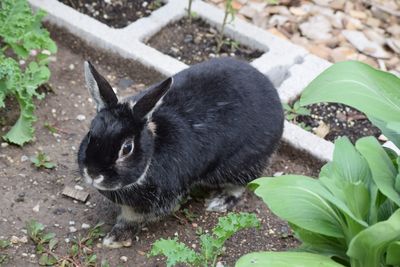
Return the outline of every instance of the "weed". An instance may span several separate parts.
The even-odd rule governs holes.
[[[56,164],[50,161],[50,158],[43,152],[38,152],[34,157],[33,155],[30,159],[31,161],[35,166],[37,168],[41,168],[52,169],[56,167]]]
[[[254,227],[259,227],[260,223],[256,216],[254,214],[244,213],[229,213],[228,215],[220,218],[217,224],[212,231],[212,234],[201,234],[200,237],[201,251],[197,252],[187,246],[176,238],[172,239],[158,239],[153,245],[149,255],[150,256],[164,255],[167,259],[167,266],[173,266],[179,263],[185,263],[191,266],[216,266],[217,257],[222,253],[225,242],[233,235],[242,229]]]
[[[285,116],[287,120],[296,122],[297,117],[301,115],[302,116],[309,116],[310,114],[310,110],[304,107],[300,106],[300,102],[298,101],[297,101],[292,104],[292,105],[285,103],[282,104],[285,112]]]

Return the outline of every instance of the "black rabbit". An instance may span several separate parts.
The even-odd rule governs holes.
[[[121,211],[116,223],[104,241],[104,245],[111,247],[119,247],[135,233],[143,223],[157,220],[166,215],[170,214],[182,198],[196,185],[210,186],[220,191],[209,203],[207,210],[224,211],[235,203],[243,192],[246,184],[260,175],[267,164],[268,159],[277,147],[282,134],[284,117],[281,104],[276,90],[265,76],[245,62],[225,58],[211,60],[191,67],[151,87],[137,95],[122,100],[118,99],[109,83],[99,74],[89,62],[85,62],[85,75],[88,89],[97,105],[97,115],[93,120],[89,131],[81,143],[78,156],[80,170],[85,179],[109,199],[121,206]]]

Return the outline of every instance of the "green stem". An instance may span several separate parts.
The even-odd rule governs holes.
[[[218,38],[217,39],[217,44],[216,53],[219,54],[220,52],[221,46],[222,48],[223,42],[224,32],[227,20],[229,13],[229,11],[227,7],[226,7],[224,16],[222,25],[221,26],[221,27]]]
[[[192,11],[191,13],[192,8],[192,4],[193,0],[189,0],[188,9],[188,14],[189,22],[191,25],[192,21]]]

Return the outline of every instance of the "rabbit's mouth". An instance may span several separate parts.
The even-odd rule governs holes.
[[[122,188],[121,184],[119,183],[110,187],[104,187],[102,184],[104,180],[104,176],[100,174],[95,178],[93,179],[89,174],[87,168],[84,168],[83,171],[83,175],[86,183],[91,185],[97,189],[103,191],[114,191]]]

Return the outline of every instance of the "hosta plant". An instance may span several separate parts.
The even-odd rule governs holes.
[[[274,178],[260,178],[254,181],[250,185],[276,215],[287,221],[302,244],[297,252],[264,252],[245,255],[237,262],[236,266],[268,266],[261,264],[268,262],[270,266],[348,266],[357,267],[400,266],[400,157],[392,150],[385,148],[373,137],[365,137],[357,141],[354,146],[347,138],[336,139],[333,160],[322,168],[318,179],[297,175],[290,175]],[[371,121],[392,141],[399,146],[400,122],[400,79],[391,74],[376,70],[362,63],[350,61],[336,64],[317,77],[305,90],[300,100],[302,105],[320,102],[338,102],[354,107],[365,113]]]
[[[34,114],[35,106],[33,100],[34,97],[40,99],[45,96],[37,91],[38,87],[49,80],[50,72],[47,66],[49,55],[56,52],[57,49],[55,44],[51,39],[47,30],[42,27],[41,22],[46,13],[39,11],[35,14],[32,13],[31,9],[26,0],[1,0],[0,6],[0,108],[6,108],[5,103],[6,96],[12,96],[16,98],[20,108],[20,114],[17,121],[8,133],[2,137],[7,141],[19,145],[21,145],[33,139],[34,133],[33,123],[36,119]]]

